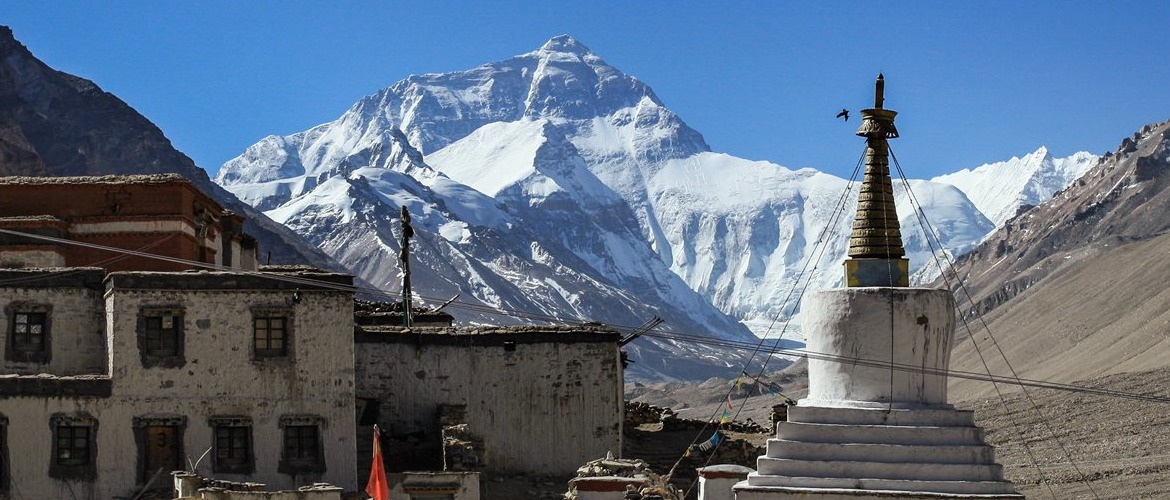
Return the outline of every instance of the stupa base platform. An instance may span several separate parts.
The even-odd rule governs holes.
[[[1024,496],[1016,493],[1004,494],[956,494],[889,490],[809,488],[740,486],[745,483],[741,483],[735,487],[735,500],[858,500],[865,499],[900,500],[1025,500]]]
[[[984,442],[982,430],[974,425],[973,413],[939,405],[927,408],[873,408],[813,406],[804,404],[788,408],[788,421],[777,424],[776,437],[768,441],[766,455],[758,458],[756,471],[734,486],[736,500],[785,500],[789,499],[856,500],[863,498],[900,499],[992,500],[1023,499],[1012,483],[1003,479],[1001,466],[995,462],[994,448]]]

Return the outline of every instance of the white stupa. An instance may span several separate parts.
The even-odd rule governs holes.
[[[982,430],[974,425],[973,412],[957,410],[947,402],[947,375],[955,321],[953,296],[948,289],[908,288],[908,263],[904,255],[888,164],[888,139],[898,137],[892,110],[883,109],[884,78],[878,75],[874,109],[862,110],[863,121],[857,133],[867,139],[866,167],[845,267],[847,288],[820,290],[805,294],[801,309],[808,350],[809,395],[788,409],[788,420],[779,424],[753,474],[734,486],[736,500],[855,500],[863,498],[976,500],[1024,499],[1003,476],[992,447],[985,443]]]

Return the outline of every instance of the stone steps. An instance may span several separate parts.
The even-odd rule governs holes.
[[[836,443],[806,442],[776,439],[770,439],[767,444],[767,457],[797,460],[824,460],[827,456],[837,461],[862,461],[896,463],[965,464],[987,464],[994,463],[994,448],[985,444],[971,445],[943,445],[864,443]]]
[[[974,496],[987,495],[991,498],[1019,498],[1011,483],[1003,480],[1002,467],[995,463],[994,447],[985,444],[983,431],[974,426],[973,412],[940,407],[912,409],[821,407],[804,405],[788,408],[788,421],[778,424],[776,438],[768,440],[766,454],[757,459],[757,470],[741,486],[758,491],[797,489],[805,493],[784,493],[780,498],[802,498],[811,491],[846,497],[868,492],[902,499],[896,492],[907,492],[944,498],[948,495]]]
[[[854,479],[777,476],[767,476],[752,474],[747,479],[748,485],[755,487],[770,487],[862,490],[920,492],[926,491],[934,493],[971,495],[1011,495],[1010,498],[1024,498],[1016,493],[1011,483],[999,481],[955,481],[931,480]]]
[[[758,475],[846,479],[850,480],[879,479],[944,481],[1002,481],[1002,467],[997,464],[900,463],[890,462],[831,460],[805,460],[763,457],[759,457],[757,464]]]
[[[848,425],[918,426],[957,427],[974,427],[974,415],[972,411],[946,408],[908,409],[856,408],[800,406],[788,407],[788,421],[794,422]]]
[[[828,443],[891,443],[933,445],[979,445],[984,443],[984,435],[981,429],[971,426],[951,426],[947,427],[933,426],[858,425],[850,425],[831,423],[788,422],[777,423],[776,437],[783,440]]]

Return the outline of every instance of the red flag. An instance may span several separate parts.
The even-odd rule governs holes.
[[[383,459],[380,444],[380,433],[378,427],[374,426],[373,456],[370,474],[365,491],[368,494],[375,500],[389,500],[389,487],[383,463]]]

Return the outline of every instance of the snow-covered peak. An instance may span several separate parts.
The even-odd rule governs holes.
[[[1023,208],[1037,205],[1046,201],[1081,175],[1097,162],[1097,156],[1086,152],[1079,152],[1064,158],[1054,158],[1047,147],[1041,147],[1032,153],[1000,162],[985,164],[973,169],[966,169],[933,178],[933,181],[954,185],[964,192],[976,206],[985,215],[998,227],[1015,215]]]
[[[836,286],[841,280],[838,263],[844,257],[855,194],[849,181],[810,169],[797,170],[711,152],[701,135],[668,109],[646,84],[614,68],[574,38],[564,34],[527,53],[460,72],[411,76],[357,102],[336,120],[293,135],[268,137],[222,167],[217,182],[306,236],[368,282],[393,289],[396,280],[397,246],[393,221],[402,205],[414,213],[418,232],[416,291],[444,298],[456,293],[490,307],[532,311],[545,315],[637,325],[650,315],[668,316],[679,330],[729,339],[748,338],[743,320],[774,336],[768,325],[794,315],[796,286]],[[1025,204],[1040,204],[1097,160],[1086,152],[1058,159],[1042,148],[1025,156],[924,181],[908,181],[923,209],[912,208],[901,184],[896,188],[903,232],[912,266],[925,267],[934,249],[917,223],[924,213],[950,253],[963,252]],[[642,359],[635,369],[678,374],[686,370],[672,363]],[[707,357],[713,363],[726,363],[719,355]],[[480,315],[469,321],[500,320]]]
[[[582,57],[593,54],[590,49],[570,35],[565,34],[552,37],[538,50],[541,52],[551,52],[575,54]]]

